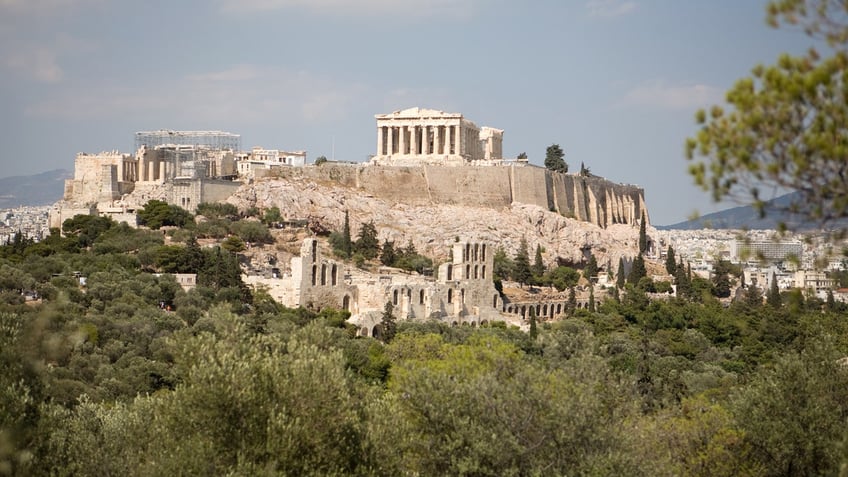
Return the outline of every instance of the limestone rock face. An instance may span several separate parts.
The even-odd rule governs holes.
[[[608,262],[616,267],[620,256],[631,257],[637,252],[639,227],[635,224],[613,224],[606,228],[566,217],[536,205],[516,203],[498,208],[493,207],[427,203],[423,202],[404,203],[374,196],[359,188],[328,182],[320,183],[303,176],[283,179],[270,179],[243,186],[227,201],[243,210],[253,206],[263,210],[276,205],[287,220],[311,218],[330,230],[342,230],[345,211],[349,211],[352,234],[355,238],[362,223],[373,221],[378,231],[380,241],[387,239],[402,247],[411,240],[419,252],[440,260],[447,260],[446,253],[456,240],[483,241],[503,249],[513,257],[523,237],[527,241],[531,259],[538,244],[544,249],[543,258],[547,265],[552,265],[558,259],[577,264],[583,262],[590,252],[594,253],[601,267]]]

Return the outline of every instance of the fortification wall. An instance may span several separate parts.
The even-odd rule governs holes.
[[[540,167],[530,166],[449,166],[433,165],[411,166],[381,166],[325,163],[318,167],[282,168],[278,177],[290,179],[303,178],[321,183],[331,183],[360,190],[384,200],[414,205],[445,204],[474,207],[500,208],[509,206],[514,202],[535,205],[581,221],[589,222],[602,227],[620,223],[635,224],[645,209],[643,190],[635,186],[614,183],[599,177],[555,173]]]

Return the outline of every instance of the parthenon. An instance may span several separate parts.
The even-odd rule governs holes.
[[[388,164],[423,163],[462,164],[473,161],[488,161],[502,158],[502,148],[503,130],[486,127],[480,128],[459,113],[448,113],[441,111],[415,107],[386,114],[376,115],[377,123],[377,153],[371,161],[378,164]]]

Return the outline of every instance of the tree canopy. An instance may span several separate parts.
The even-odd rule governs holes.
[[[848,37],[848,4],[844,1],[814,0],[780,0],[769,3],[769,22],[776,26],[781,22],[802,26],[808,34],[825,38],[835,50],[830,56],[822,56],[812,49],[804,56],[781,55],[774,65],[754,67],[750,76],[739,80],[726,94],[727,107],[716,106],[696,113],[696,121],[700,128],[696,135],[686,140],[686,156],[693,161],[689,169],[697,185],[710,192],[714,200],[732,199],[752,204],[763,216],[768,210],[785,210],[813,220],[826,221],[848,215],[848,117],[848,79],[845,75],[848,59],[845,48]],[[785,207],[768,202],[771,198],[787,192],[796,192]]]
[[[568,171],[568,166],[564,159],[564,153],[561,147],[557,144],[553,144],[547,148],[544,164],[547,169],[558,172],[567,173]]]

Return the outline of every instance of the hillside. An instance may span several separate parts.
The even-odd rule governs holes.
[[[276,206],[287,220],[313,218],[328,230],[340,230],[343,223],[345,211],[349,212],[354,235],[358,232],[359,224],[374,221],[381,241],[387,239],[403,245],[411,240],[419,252],[442,259],[456,238],[494,243],[511,253],[517,249],[523,237],[532,251],[539,244],[544,251],[544,260],[550,264],[556,259],[575,264],[581,263],[590,251],[595,254],[599,264],[617,263],[620,256],[633,257],[638,239],[638,226],[622,224],[612,225],[604,229],[592,224],[568,218],[538,206],[516,203],[501,209],[452,205],[412,205],[381,199],[357,189],[327,183],[321,185],[304,177],[261,181],[241,187],[228,201],[243,210],[252,207],[263,209]]]
[[[751,206],[740,206],[701,216],[695,219],[685,221],[674,224],[655,227],[660,230],[694,230],[706,228],[723,229],[773,230],[778,228],[779,223],[784,223],[791,229],[802,231],[821,228],[821,224],[804,220],[798,216],[785,212],[785,209],[793,199],[793,194],[786,194],[768,202],[765,209],[765,217],[760,217],[759,213]],[[842,220],[826,224],[830,227],[843,227],[848,226],[848,221]]]
[[[12,208],[20,206],[32,206],[49,205],[62,198],[64,191],[64,180],[72,177],[73,172],[63,169],[57,169],[33,175],[0,178],[0,208]]]

